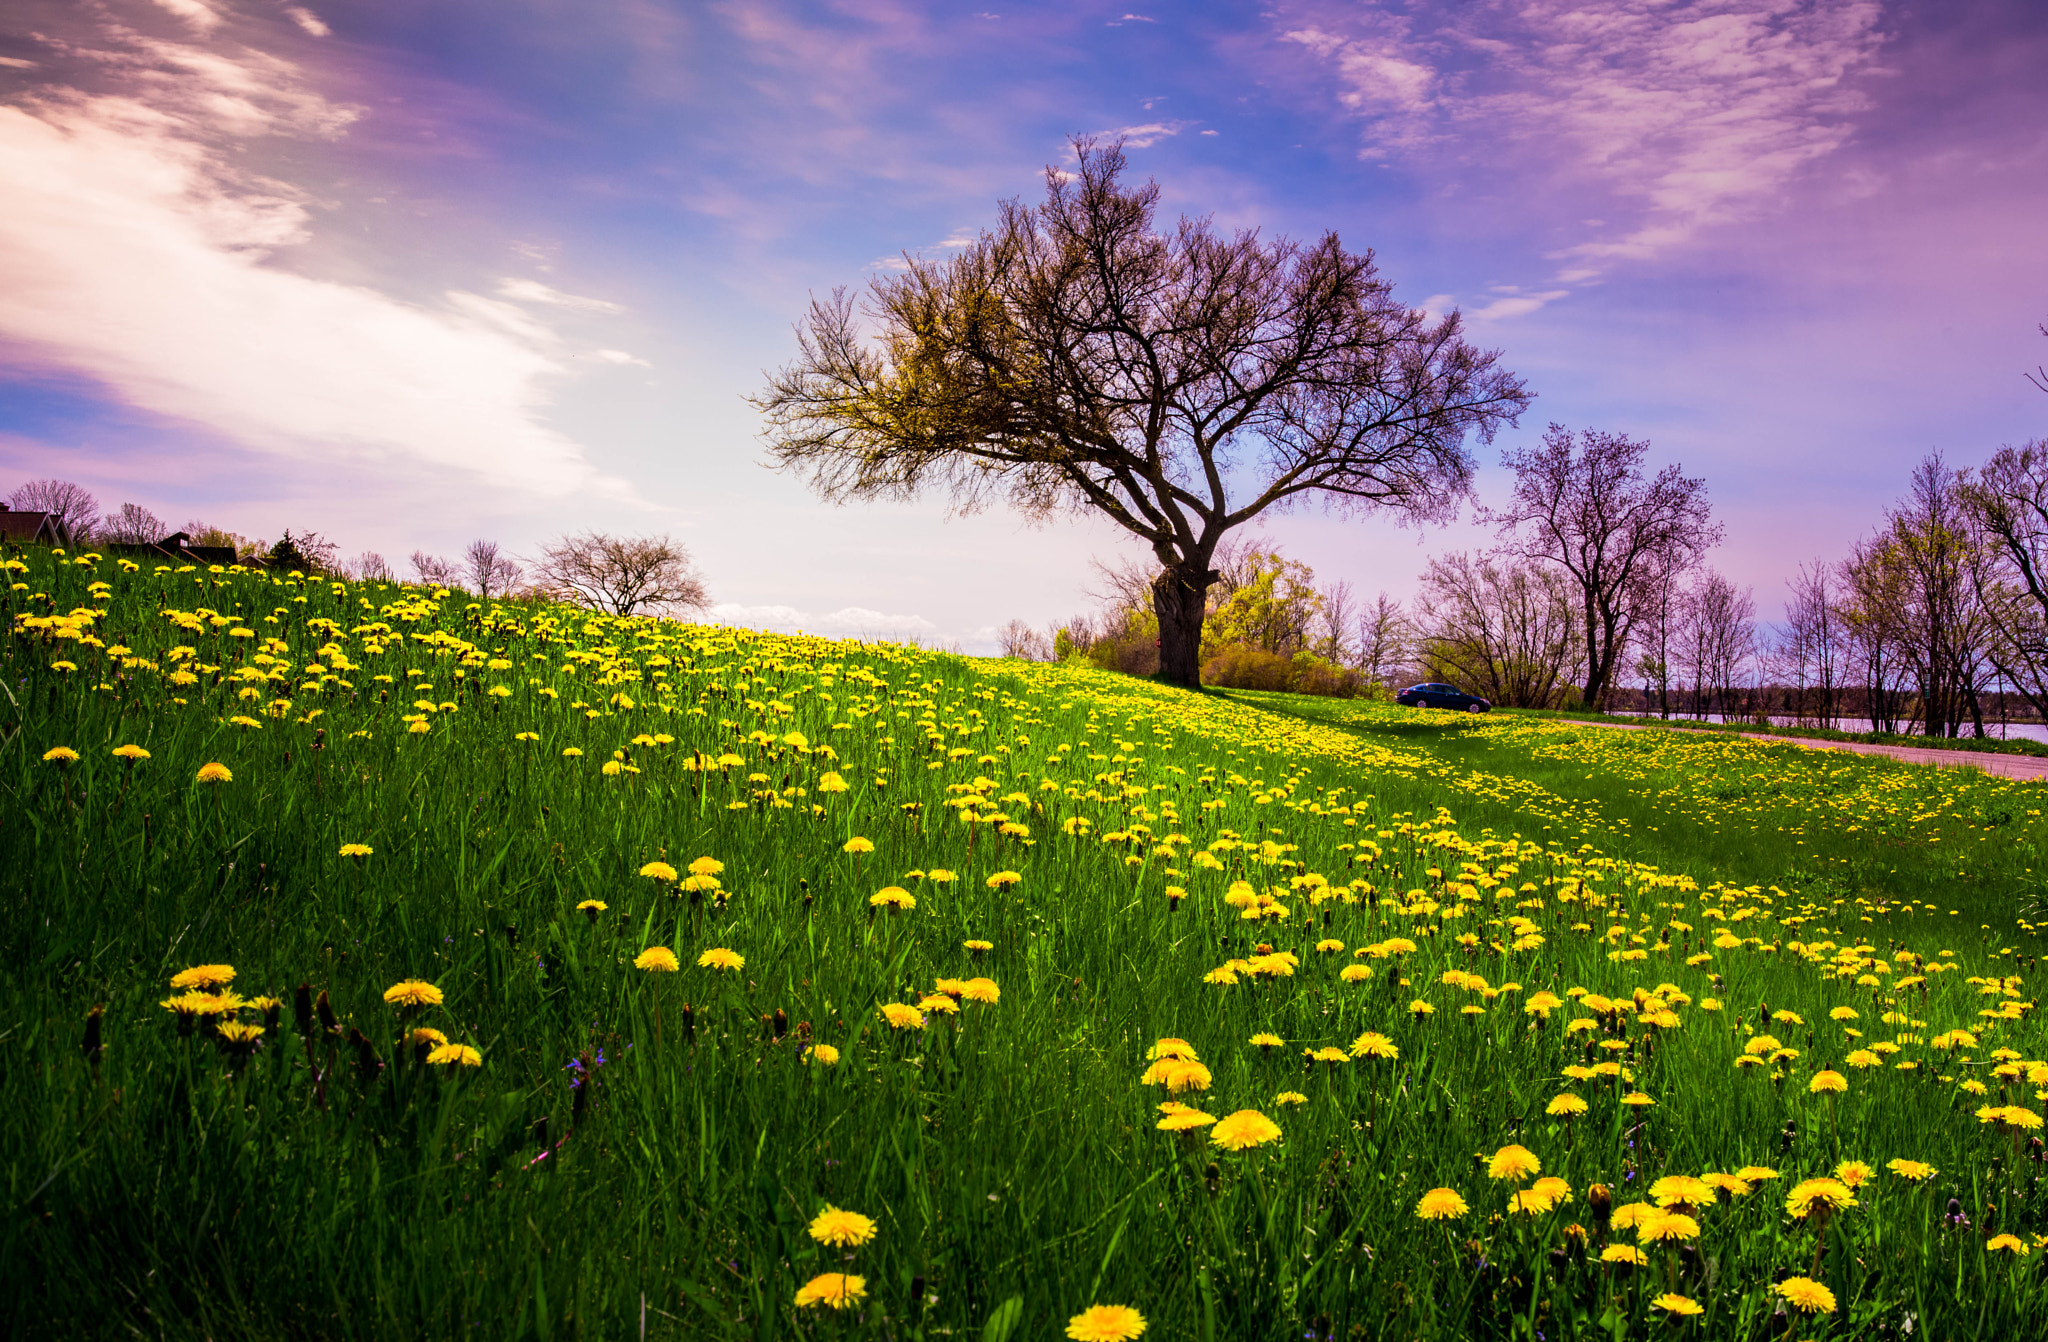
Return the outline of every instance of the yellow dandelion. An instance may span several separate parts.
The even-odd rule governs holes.
[[[1574,1117],[1586,1113],[1588,1109],[1587,1102],[1577,1094],[1568,1092],[1554,1097],[1546,1107],[1546,1113],[1551,1116]]]
[[[857,1275],[837,1273],[825,1273],[814,1277],[796,1293],[794,1302],[797,1307],[804,1308],[824,1305],[835,1310],[845,1309],[866,1297],[865,1279]]]
[[[218,762],[211,762],[202,766],[197,772],[196,782],[214,784],[232,782],[233,774],[228,767]]]
[[[1837,1299],[1829,1288],[1807,1277],[1793,1276],[1777,1284],[1773,1290],[1791,1306],[1806,1313],[1834,1313]]]
[[[233,966],[224,964],[197,965],[171,977],[169,985],[173,990],[209,990],[226,985],[235,978],[236,972]]]
[[[675,882],[678,878],[679,874],[673,866],[663,861],[650,861],[639,868],[638,872],[640,876],[662,881]]]
[[[1281,1128],[1260,1112],[1251,1108],[1234,1112],[1218,1122],[1210,1134],[1210,1139],[1213,1144],[1230,1151],[1241,1151],[1279,1140],[1282,1135]]]
[[[1658,1296],[1651,1302],[1654,1307],[1665,1311],[1672,1316],[1683,1317],[1698,1315],[1703,1312],[1703,1306],[1688,1297],[1676,1293],[1668,1292]]]
[[[443,994],[435,985],[418,979],[407,979],[388,988],[383,995],[383,1000],[390,1004],[414,1008],[438,1005],[443,1002]]]
[[[480,1052],[473,1047],[459,1044],[446,1044],[434,1049],[427,1057],[428,1065],[441,1066],[456,1065],[470,1067],[481,1067],[482,1059]]]
[[[1502,1146],[1488,1161],[1488,1174],[1491,1179],[1519,1182],[1541,1172],[1541,1160],[1525,1147],[1515,1144]]]
[[[865,854],[874,852],[874,846],[872,842],[863,837],[856,836],[847,840],[842,846],[842,851],[851,854]]]
[[[1425,1193],[1418,1202],[1415,1213],[1420,1219],[1429,1220],[1457,1219],[1466,1215],[1469,1209],[1467,1203],[1455,1190],[1440,1187]]]
[[[1147,1326],[1146,1320],[1134,1308],[1118,1305],[1094,1305],[1069,1319],[1065,1335],[1074,1342],[1129,1342],[1143,1334]]]
[[[813,1239],[822,1244],[835,1247],[851,1247],[866,1243],[875,1237],[877,1227],[873,1220],[861,1214],[836,1208],[828,1204],[822,1212],[809,1223],[808,1232]]]
[[[359,843],[348,843],[341,846],[339,850],[339,856],[353,858],[360,858],[373,855],[374,850],[370,845]]]
[[[51,762],[67,765],[77,761],[80,757],[77,751],[67,746],[56,746],[44,752],[41,758],[45,762]]]
[[[881,1006],[881,1012],[891,1029],[925,1029],[926,1017],[917,1008],[904,1004],[891,1003]]]
[[[699,967],[736,971],[744,968],[746,962],[744,956],[726,948],[718,947],[705,950],[698,958],[697,963]]]
[[[819,1043],[807,1047],[804,1056],[807,1061],[814,1061],[825,1066],[835,1066],[840,1060],[840,1052],[835,1046]]]
[[[667,947],[657,946],[643,951],[634,961],[635,967],[644,971],[659,972],[678,972],[681,964],[673,951]]]

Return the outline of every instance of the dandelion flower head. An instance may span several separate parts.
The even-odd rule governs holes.
[[[1147,1328],[1146,1320],[1134,1308],[1118,1305],[1094,1305],[1069,1319],[1065,1335],[1074,1342],[1129,1342],[1143,1334]]]
[[[666,947],[656,946],[643,951],[634,961],[635,967],[644,971],[661,972],[677,972],[680,967],[678,959],[672,950]]]
[[[802,1308],[824,1305],[835,1310],[844,1309],[866,1297],[865,1280],[862,1276],[837,1273],[826,1273],[814,1277],[796,1293],[794,1302],[797,1307]]]
[[[211,964],[197,966],[180,972],[171,978],[169,985],[172,990],[209,990],[232,982],[236,974],[234,966],[225,964]]]
[[[1416,1214],[1420,1219],[1429,1220],[1455,1219],[1464,1216],[1469,1210],[1467,1203],[1456,1191],[1448,1188],[1436,1188],[1424,1194],[1417,1204]]]
[[[383,995],[383,1000],[390,1004],[416,1008],[442,1004],[443,994],[435,985],[418,979],[406,979],[387,989]]]
[[[1281,1129],[1258,1110],[1246,1109],[1234,1112],[1218,1122],[1210,1134],[1210,1139],[1213,1144],[1231,1151],[1241,1151],[1278,1140],[1282,1135]]]
[[[809,1223],[808,1232],[812,1238],[820,1243],[836,1247],[848,1247],[863,1244],[873,1239],[876,1233],[876,1223],[864,1215],[836,1208],[828,1204],[822,1212]]]

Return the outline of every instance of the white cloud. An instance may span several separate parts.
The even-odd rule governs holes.
[[[221,17],[213,8],[199,0],[152,0],[156,5],[167,12],[184,19],[203,31],[208,30],[219,24]]]
[[[501,297],[521,302],[540,303],[587,311],[615,314],[626,311],[621,305],[604,300],[565,293],[533,280],[507,277],[499,282],[496,293]]]
[[[652,367],[649,362],[628,352],[615,349],[598,349],[585,356],[606,363],[618,365],[633,365],[643,367]]]
[[[288,6],[285,12],[302,30],[315,37],[325,37],[331,35],[330,27],[310,10],[301,6]]]
[[[1336,7],[1309,0],[1310,23],[1295,11],[1281,17],[1279,39],[1312,51],[1336,76],[1340,104],[1369,123],[1361,157],[1405,153],[1525,171],[1580,194],[1595,187],[1615,197],[1614,224],[1554,254],[1568,263],[1560,281],[1584,282],[1617,261],[1646,259],[1685,244],[1706,227],[1763,213],[1805,166],[1843,146],[1851,133],[1849,116],[1863,105],[1846,81],[1871,67],[1883,40],[1879,0],[1808,3],[1786,0],[1489,0],[1437,10]]]
[[[1496,298],[1479,307],[1467,310],[1463,314],[1471,320],[1482,321],[1498,320],[1528,315],[1557,300],[1568,296],[1570,290],[1558,289],[1533,293],[1517,293]]]
[[[250,50],[205,50],[109,30],[106,47],[90,53],[125,86],[117,94],[64,91],[0,109],[0,179],[8,183],[8,206],[0,212],[0,335],[38,365],[93,377],[135,408],[204,425],[263,451],[321,462],[364,460],[474,472],[512,489],[553,494],[580,488],[616,489],[591,471],[577,445],[545,424],[546,387],[563,371],[552,333],[519,307],[473,294],[451,293],[439,307],[401,301],[370,288],[301,276],[276,264],[276,254],[307,239],[313,219],[304,193],[241,167],[263,135],[338,135],[355,114],[307,89],[290,63]]]
[[[38,62],[22,58],[0,56],[0,67],[27,69],[38,68]]]
[[[1107,132],[1105,138],[1113,140],[1122,139],[1127,147],[1140,149],[1150,147],[1161,139],[1177,135],[1186,123],[1182,122],[1156,122],[1142,125],[1123,127]]]
[[[837,637],[901,640],[925,640],[939,633],[938,626],[916,614],[893,614],[853,605],[825,614],[808,614],[788,605],[755,605],[721,604],[712,607],[708,615],[714,623],[784,632],[800,632]]]

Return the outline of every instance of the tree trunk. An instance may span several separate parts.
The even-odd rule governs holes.
[[[1189,688],[1199,688],[1200,650],[1208,588],[1221,577],[1218,572],[1195,565],[1181,564],[1165,568],[1153,581],[1154,606],[1159,625],[1160,678],[1168,683]]]

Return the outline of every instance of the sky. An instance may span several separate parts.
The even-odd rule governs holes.
[[[1550,422],[1624,433],[1706,481],[1727,540],[1710,558],[1774,616],[1801,561],[1837,557],[1875,525],[1930,450],[1961,466],[2048,432],[2048,399],[2025,375],[2048,361],[2048,11],[2035,0],[1460,0],[1011,5],[1002,0],[350,0],[11,0],[0,22],[0,491],[32,477],[70,478],[100,498],[270,538],[289,525],[392,560],[488,538],[521,555],[568,531],[670,532],[688,544],[724,621],[987,650],[1012,617],[1041,626],[1094,606],[1091,563],[1139,553],[1106,522],[953,514],[946,500],[831,506],[765,466],[754,395],[795,350],[793,326],[810,300],[971,241],[1008,197],[1037,198],[1076,134],[1123,139],[1134,171],[1159,182],[1163,213],[1371,249],[1403,302],[1465,315],[1472,338],[1525,378],[1536,402],[1480,459],[1479,500],[1505,501],[1499,451],[1534,442]],[[1307,511],[1266,519],[1257,534],[1363,594],[1409,595],[1430,554],[1489,543],[1475,520],[1418,532],[1386,517]]]

